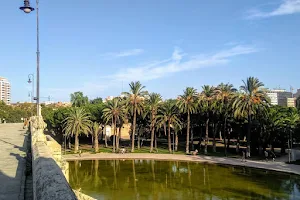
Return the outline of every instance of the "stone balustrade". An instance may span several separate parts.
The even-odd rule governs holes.
[[[33,192],[34,200],[76,200],[78,199],[68,183],[68,182],[63,172],[63,170],[67,176],[67,163],[62,161],[61,156],[61,148],[59,144],[50,136],[45,136],[43,131],[46,126],[41,116],[37,117],[32,117],[30,124],[31,135],[32,163],[33,185]]]

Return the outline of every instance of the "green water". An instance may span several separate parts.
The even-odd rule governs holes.
[[[155,200],[168,199],[173,200],[178,199],[182,200],[203,199],[215,200],[218,199],[234,200],[239,199],[243,200],[250,199],[277,199],[300,199],[300,177],[287,174],[255,169],[199,163],[170,161],[136,160],[92,160],[88,161],[78,161],[70,162],[69,180],[71,187],[100,200],[104,199],[107,200]]]

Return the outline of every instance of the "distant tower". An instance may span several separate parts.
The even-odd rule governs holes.
[[[11,93],[10,83],[6,78],[0,77],[0,101],[4,101],[6,104],[10,104],[11,102],[11,95],[10,91]]]

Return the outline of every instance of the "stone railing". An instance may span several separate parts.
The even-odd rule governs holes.
[[[61,148],[59,144],[50,136],[45,136],[43,132],[46,125],[43,120],[41,116],[37,117],[32,117],[30,123],[31,138],[32,158],[32,164],[33,186],[33,192],[34,200],[76,200],[78,199],[71,188],[66,178],[68,178],[68,168],[67,163],[62,161],[61,156]]]

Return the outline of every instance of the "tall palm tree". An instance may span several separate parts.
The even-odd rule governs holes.
[[[128,102],[131,105],[132,109],[133,116],[132,133],[132,147],[131,151],[134,152],[134,146],[136,127],[136,122],[137,114],[139,114],[142,112],[144,101],[144,97],[147,93],[147,91],[143,90],[146,88],[138,81],[136,82],[132,82],[129,84],[130,90],[129,92],[123,92],[124,95],[126,95]]]
[[[160,127],[167,123],[168,135],[168,148],[170,153],[172,152],[171,143],[171,125],[172,127],[176,126],[180,126],[181,123],[179,118],[178,117],[178,113],[179,115],[178,109],[174,101],[170,100],[167,100],[159,110],[157,117],[158,125],[159,123]]]
[[[189,153],[189,146],[190,128],[190,115],[196,112],[197,104],[196,97],[197,93],[196,89],[191,87],[187,87],[184,91],[184,94],[179,96],[178,100],[177,101],[177,105],[181,112],[187,114],[187,126],[186,145],[186,153]]]
[[[206,117],[206,129],[205,142],[205,146],[204,153],[207,154],[208,136],[209,131],[209,127],[210,113],[211,113],[214,101],[215,94],[214,93],[214,88],[213,86],[205,85],[202,87],[202,91],[199,95],[199,99],[198,97],[199,103],[200,107],[201,105],[201,111],[202,109],[205,113]]]
[[[88,135],[88,134],[90,131],[90,123],[91,125],[90,117],[86,111],[82,108],[74,107],[76,108],[71,108],[66,119],[64,121],[64,129],[63,129],[66,134],[70,136],[74,136],[75,134],[75,145],[74,152],[77,153],[79,148],[79,135],[82,134]]]
[[[71,99],[72,106],[75,107],[80,107],[84,105],[88,104],[88,97],[83,95],[83,93],[79,91],[77,92],[75,92],[70,95]]]
[[[98,152],[99,150],[99,146],[98,137],[100,130],[100,124],[96,122],[95,121],[92,125],[91,129],[92,131],[93,137],[94,135],[94,144],[93,144],[95,152]]]
[[[247,157],[250,157],[251,128],[252,122],[252,118],[256,115],[258,110],[258,105],[260,109],[260,110],[268,107],[269,105],[269,100],[267,96],[265,91],[260,88],[264,86],[265,85],[261,82],[260,82],[258,78],[250,77],[248,77],[246,81],[243,80],[244,85],[240,86],[240,88],[241,92],[237,94],[233,103],[234,115],[241,115],[247,118],[248,125],[247,128]]]
[[[149,96],[146,101],[147,109],[149,111],[150,115],[150,124],[151,138],[150,149],[150,153],[153,152],[153,146],[155,130],[156,119],[158,110],[162,102],[162,98],[160,94],[156,93],[150,93]]]
[[[216,87],[214,92],[218,103],[218,109],[222,119],[224,120],[223,125],[224,143],[224,147],[225,155],[227,154],[226,147],[226,140],[227,120],[231,112],[232,108],[232,101],[237,90],[234,88],[232,84],[226,83],[228,84],[221,83]],[[215,147],[215,140],[214,142],[214,149]]]
[[[126,111],[125,105],[121,99],[118,97],[106,102],[104,105],[103,113],[103,117],[106,123],[112,122],[111,123],[112,127],[114,131],[113,136],[113,152],[117,151],[116,150],[116,137],[117,123],[119,123],[121,119],[125,119]]]

